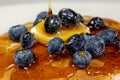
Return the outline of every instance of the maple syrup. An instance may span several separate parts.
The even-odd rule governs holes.
[[[54,13],[52,13],[52,8],[51,4],[52,4],[51,0],[49,0],[48,12],[49,17],[50,16]]]

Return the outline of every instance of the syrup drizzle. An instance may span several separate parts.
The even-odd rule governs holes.
[[[51,1],[52,0],[47,1],[49,2],[48,7],[48,14],[50,17],[53,13],[52,12]]]

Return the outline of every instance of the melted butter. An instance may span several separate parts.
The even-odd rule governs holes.
[[[71,36],[74,34],[86,33],[90,33],[89,28],[84,25],[85,24],[80,23],[74,30],[69,28],[63,27],[59,30],[61,31],[58,31],[58,33],[51,34],[47,33],[46,32],[44,28],[44,21],[41,22],[37,25],[31,29],[31,34],[32,32],[34,36],[37,41],[43,44],[47,44],[51,39],[55,37],[59,37],[64,41],[65,41]]]

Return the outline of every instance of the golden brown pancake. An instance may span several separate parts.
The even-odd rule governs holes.
[[[6,33],[0,36],[0,80],[120,80],[120,53],[116,47],[116,44],[108,45],[106,47],[104,53],[100,57],[96,58],[93,59],[89,65],[85,68],[81,69],[74,65],[72,61],[72,58],[64,52],[63,53],[62,55],[55,57],[50,56],[45,45],[39,43],[35,43],[35,45],[30,49],[35,53],[36,59],[34,64],[27,69],[22,69],[17,66],[14,61],[14,55],[17,49],[18,49],[21,47],[19,43],[13,42],[15,41],[10,40],[7,33]],[[101,30],[109,28],[112,28],[116,30],[120,33],[120,23],[116,21],[110,19],[104,18],[105,23],[107,27],[99,30],[91,30],[91,33],[96,34]],[[30,30],[32,28],[33,24],[32,22],[28,23],[24,25]],[[85,22],[86,23],[92,18],[89,16],[84,16]]]

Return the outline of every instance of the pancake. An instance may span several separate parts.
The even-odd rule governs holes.
[[[13,41],[9,39],[8,34],[9,33],[6,33],[0,36],[0,80],[120,80],[120,54],[117,48],[116,49],[116,44],[108,45],[106,47],[104,53],[100,57],[92,59],[91,63],[85,68],[82,69],[75,66],[72,61],[72,58],[64,52],[63,54],[57,57],[53,57],[49,55],[48,51],[46,46],[40,43],[35,43],[35,45],[30,49],[35,53],[36,59],[34,64],[27,69],[22,69],[17,66],[14,61],[14,53],[15,53],[17,49],[21,48],[20,44]],[[109,28],[112,28],[118,31],[119,34],[120,32],[120,23],[116,21],[107,18],[103,18],[107,27],[99,30],[91,30],[91,33],[94,34],[98,33],[101,30]],[[26,23],[25,25],[29,30],[32,28],[33,24],[32,22],[28,22],[30,23]],[[93,17],[88,16],[84,16],[85,22],[86,23]]]

